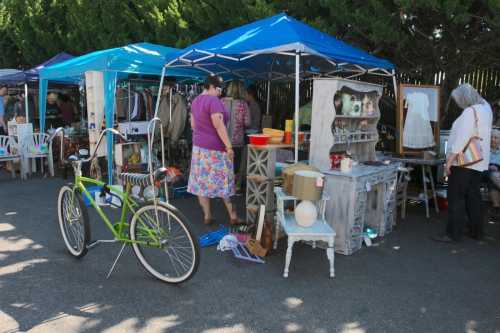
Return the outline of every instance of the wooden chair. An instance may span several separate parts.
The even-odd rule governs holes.
[[[11,163],[17,161],[21,161],[21,178],[23,177],[24,171],[24,165],[21,153],[15,138],[16,137],[4,135],[0,135],[0,162],[7,162]],[[15,170],[13,165],[11,165],[11,172],[12,178],[15,178]]]
[[[44,133],[33,133],[35,134],[30,134],[24,137],[22,143],[22,158],[24,159],[26,167],[25,171],[28,176],[32,172],[36,172],[36,159],[41,159],[41,171],[43,175],[44,169],[44,163],[43,159],[46,158],[48,162],[49,171],[52,178],[54,175],[53,157],[52,150],[52,142],[51,138],[48,134]]]

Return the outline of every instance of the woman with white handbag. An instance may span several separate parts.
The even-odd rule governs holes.
[[[461,240],[466,225],[470,226],[471,237],[479,240],[483,235],[483,217],[481,207],[480,187],[482,174],[488,168],[490,157],[490,143],[492,124],[492,112],[491,107],[470,84],[462,84],[452,91],[451,95],[456,104],[464,111],[453,123],[448,143],[447,161],[445,169],[448,177],[448,220],[445,234],[432,239],[443,242],[452,242]]]

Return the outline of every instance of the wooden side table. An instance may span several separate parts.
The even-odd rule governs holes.
[[[288,278],[289,269],[294,243],[300,241],[311,241],[314,249],[317,241],[325,241],[328,245],[326,252],[330,267],[329,273],[331,278],[335,277],[334,264],[334,243],[336,234],[332,227],[328,225],[325,219],[325,203],[328,199],[325,195],[317,204],[319,216],[312,226],[306,228],[298,225],[296,221],[293,213],[285,213],[284,205],[286,201],[293,201],[295,206],[298,199],[283,192],[282,187],[275,187],[274,191],[276,195],[277,203],[276,222],[276,232],[274,246],[275,250],[277,247],[277,241],[281,227],[288,237],[288,243],[286,255],[284,272],[283,277]]]
[[[419,196],[413,197],[408,196],[407,198],[416,201],[424,202],[426,210],[426,217],[429,218],[430,216],[429,201],[429,190],[427,186],[428,181],[430,184],[430,190],[434,203],[436,213],[439,213],[439,208],[437,202],[437,198],[435,186],[432,171],[432,167],[442,165],[447,161],[441,158],[429,160],[430,159],[414,158],[391,158],[391,160],[399,162],[409,166],[421,166],[422,174],[423,198],[417,197]]]

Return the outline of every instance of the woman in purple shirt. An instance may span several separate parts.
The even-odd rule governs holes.
[[[191,108],[191,124],[193,131],[193,147],[191,165],[188,187],[188,192],[198,196],[199,202],[203,210],[205,224],[210,225],[213,221],[210,208],[210,198],[222,198],[229,213],[231,224],[238,223],[237,215],[232,205],[230,198],[235,192],[233,165],[234,154],[226,127],[229,120],[229,115],[219,98],[221,91],[222,80],[218,77],[208,76],[204,84],[205,91],[194,99]]]

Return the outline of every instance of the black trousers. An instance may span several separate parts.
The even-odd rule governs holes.
[[[482,201],[480,191],[480,186],[482,177],[482,173],[478,171],[461,167],[452,167],[448,182],[448,219],[446,231],[449,237],[455,240],[461,240],[466,225],[470,227],[470,230],[473,237],[478,238],[482,237],[483,233],[483,217],[481,205]]]

